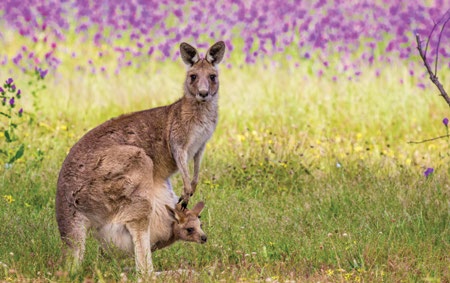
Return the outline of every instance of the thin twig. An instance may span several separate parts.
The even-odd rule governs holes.
[[[441,95],[445,100],[449,106],[450,108],[450,98],[444,89],[438,78],[435,73],[434,74],[429,64],[426,59],[426,56],[422,48],[422,46],[419,34],[416,34],[417,47],[419,52],[419,54],[423,61],[424,65],[429,73],[430,79],[437,87],[439,90]]]
[[[447,14],[448,16],[448,17],[446,21],[444,23],[439,34],[436,51],[435,68],[435,74],[437,74],[438,59],[439,55],[439,48],[441,40],[442,35],[445,27],[446,25],[450,20],[450,8],[444,15],[441,20],[443,20]]]
[[[429,35],[428,35],[426,44],[425,49],[423,54],[425,58],[428,50],[429,43],[431,39],[432,35],[434,31],[438,25],[439,22],[437,23],[433,21],[434,24],[432,29]]]
[[[412,144],[418,144],[427,142],[432,141],[443,138],[447,138],[450,137],[450,135],[448,134],[446,135],[433,138],[420,141],[410,141],[407,143]]]

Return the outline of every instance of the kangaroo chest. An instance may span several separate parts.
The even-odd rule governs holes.
[[[200,149],[211,137],[214,131],[216,124],[214,121],[206,121],[208,122],[192,125],[190,128],[189,138],[188,140],[187,147],[188,159],[191,159]]]

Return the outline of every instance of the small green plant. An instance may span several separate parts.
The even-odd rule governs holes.
[[[11,168],[14,163],[23,156],[25,146],[19,139],[17,133],[18,127],[23,117],[23,108],[18,108],[18,101],[22,98],[21,90],[17,88],[12,78],[8,78],[0,89],[1,109],[0,114],[2,118],[0,122],[1,135],[2,135],[7,145],[0,149],[0,154],[3,156],[2,160],[6,169]]]
[[[37,103],[40,101],[38,97],[38,93],[46,89],[46,85],[42,83],[44,82],[43,81],[46,76],[48,72],[48,70],[44,70],[38,67],[37,66],[31,74],[31,78],[29,82],[28,83],[31,88],[30,92],[33,98],[33,107],[35,112],[39,112],[41,109],[40,110],[40,105]]]

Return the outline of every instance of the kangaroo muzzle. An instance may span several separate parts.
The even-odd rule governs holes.
[[[198,90],[198,95],[203,98],[206,98],[209,94],[209,84],[207,80],[206,79],[199,81]]]

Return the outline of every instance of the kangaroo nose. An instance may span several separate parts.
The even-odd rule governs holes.
[[[199,95],[204,98],[204,97],[208,96],[209,91],[207,90],[209,89],[199,89]]]
[[[206,235],[202,235],[201,238],[202,243],[206,243],[207,241],[207,236]]]

